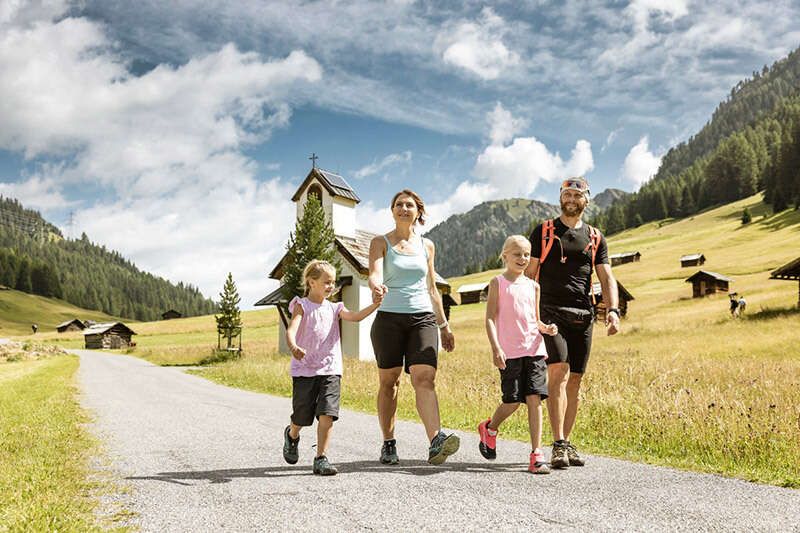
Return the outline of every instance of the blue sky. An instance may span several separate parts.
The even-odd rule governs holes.
[[[585,173],[595,193],[610,186],[634,191],[655,172],[666,149],[696,133],[736,82],[800,46],[800,5],[794,1],[747,2],[690,0],[455,2],[374,1],[326,2],[207,1],[19,0],[0,3],[0,194],[19,198],[76,237],[84,230],[91,239],[120,251],[147,271],[199,286],[207,296],[216,296],[230,270],[247,305],[274,286],[264,277],[281,255],[292,223],[291,195],[309,170],[311,151],[319,155],[318,165],[345,175],[363,200],[358,212],[364,228],[382,232],[388,222],[387,201],[398,188],[413,187],[428,201],[433,224],[485,200],[518,196],[555,202],[559,178]]]

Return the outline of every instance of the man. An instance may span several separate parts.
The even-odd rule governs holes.
[[[541,286],[540,314],[544,322],[558,324],[558,335],[544,337],[548,355],[548,413],[554,440],[550,466],[557,468],[585,465],[585,461],[570,442],[570,436],[576,420],[581,381],[586,368],[590,352],[594,319],[591,286],[593,264],[601,285],[606,312],[607,335],[615,335],[620,329],[617,286],[609,264],[606,240],[598,231],[582,222],[582,215],[589,201],[590,194],[588,182],[581,177],[567,179],[561,184],[560,197],[561,215],[536,227],[530,237],[532,246],[531,261],[526,273],[530,277],[538,280]]]

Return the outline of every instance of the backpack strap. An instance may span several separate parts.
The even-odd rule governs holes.
[[[590,251],[591,255],[591,265],[589,291],[593,306],[596,304],[595,300],[592,281],[595,270],[596,254],[601,242],[602,236],[599,230],[592,226],[587,224],[589,229],[590,237],[589,242],[584,250],[585,251]]]
[[[541,244],[541,254],[539,258],[539,267],[535,276],[537,283],[538,281],[542,263],[544,262],[550,251],[554,243],[555,230],[553,218],[544,221],[542,225]]]

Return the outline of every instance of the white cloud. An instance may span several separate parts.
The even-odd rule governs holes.
[[[141,268],[175,281],[186,281],[199,287],[207,296],[216,297],[229,270],[233,273],[246,307],[269,290],[268,271],[281,256],[290,227],[283,214],[295,210],[290,200],[294,187],[283,180],[260,181],[257,177],[258,164],[242,152],[248,145],[265,141],[274,129],[286,126],[292,113],[287,101],[294,88],[320,80],[323,71],[317,62],[300,50],[282,58],[266,60],[253,52],[242,53],[231,44],[177,66],[160,65],[141,77],[132,76],[116,55],[101,26],[85,19],[67,18],[55,23],[41,21],[15,26],[0,34],[0,147],[57,162],[44,171],[19,183],[2,185],[2,189],[23,198],[26,204],[46,210],[58,207],[68,186],[91,187],[97,202],[76,214],[76,232],[86,231],[90,238],[133,258]]]
[[[490,131],[489,136],[492,145],[502,145],[508,143],[518,133],[528,127],[529,123],[527,120],[513,117],[511,113],[503,107],[501,103],[497,102],[495,109],[488,114],[487,119],[490,125]]]
[[[629,152],[625,159],[623,166],[623,177],[632,184],[636,190],[657,172],[661,162],[661,157],[656,155],[649,150],[649,141],[647,136],[643,136],[640,140]]]
[[[44,211],[65,207],[70,205],[63,196],[57,183],[51,178],[36,175],[22,182],[6,183],[0,182],[0,192],[3,196],[17,199],[27,208],[31,208]]]
[[[447,63],[468,71],[484,80],[495,80],[507,69],[519,63],[520,59],[517,53],[507,48],[502,40],[507,32],[505,21],[490,8],[486,6],[481,13],[481,19],[476,22],[468,21],[461,22],[454,27],[450,25],[445,26],[437,37],[434,45],[435,49],[441,51],[441,57]]]
[[[375,161],[355,171],[353,174],[354,178],[360,179],[377,174],[392,166],[400,164],[407,164],[411,162],[412,158],[412,151],[405,151],[403,152],[390,154],[386,156],[380,161]]]
[[[592,170],[594,166],[591,144],[585,140],[578,140],[567,161],[563,160],[559,154],[551,152],[545,145],[534,137],[516,137],[512,141],[506,133],[518,128],[508,128],[508,124],[522,124],[498,104],[493,111],[487,114],[492,142],[477,158],[472,174],[479,180],[459,183],[454,193],[445,200],[430,207],[432,227],[452,214],[465,211],[484,201],[514,197],[528,197],[541,181],[552,182],[571,176],[583,175]],[[511,144],[494,143],[503,139]]]
[[[601,150],[601,154],[603,152],[613,144],[619,134],[622,130],[624,129],[620,127],[610,132],[607,137]]]

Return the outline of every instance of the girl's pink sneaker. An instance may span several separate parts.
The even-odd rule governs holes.
[[[483,457],[490,460],[494,460],[496,457],[496,440],[497,432],[496,430],[492,436],[489,432],[488,424],[491,420],[491,418],[480,423],[478,427],[478,431],[480,439],[479,450]]]
[[[545,459],[544,454],[541,448],[537,448],[535,451],[530,454],[529,472],[536,474],[550,474],[550,469]]]

